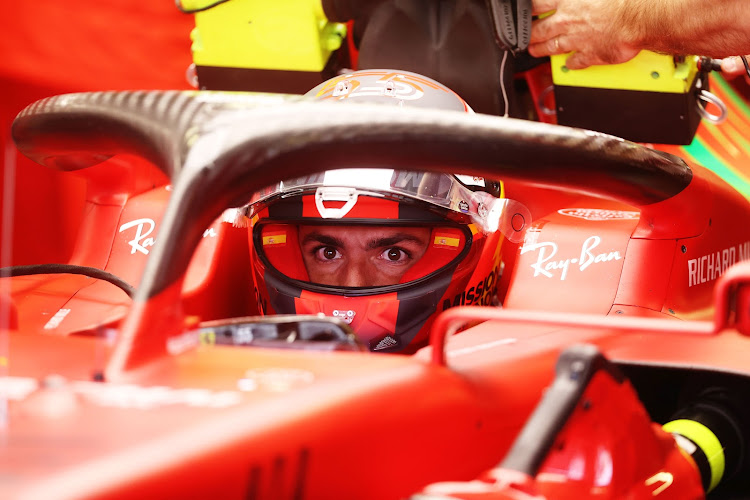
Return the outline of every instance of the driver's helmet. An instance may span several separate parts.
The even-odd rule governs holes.
[[[432,79],[412,72],[377,69],[369,69],[343,74],[325,81],[309,91],[305,95],[321,100],[332,100],[373,103],[402,106],[430,108],[472,112],[471,107],[457,94],[447,87]]]
[[[245,214],[250,217],[253,279],[260,314],[321,314],[345,321],[372,351],[412,352],[426,343],[430,326],[438,312],[457,305],[494,305],[500,272],[500,248],[507,205],[500,182],[472,176],[376,169],[345,169],[328,171],[278,183],[254,194]],[[334,78],[309,92],[316,97],[352,99],[356,95],[407,102],[415,92],[436,105],[465,111],[469,109],[458,96],[433,80],[406,72],[362,71]]]

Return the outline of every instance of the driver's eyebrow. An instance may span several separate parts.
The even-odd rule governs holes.
[[[405,241],[410,241],[419,244],[425,244],[423,239],[408,233],[397,233],[391,236],[370,240],[367,244],[367,248],[368,250],[392,246]]]
[[[316,231],[306,234],[301,243],[306,244],[311,242],[331,246],[340,247],[338,248],[344,247],[343,241],[333,236],[323,234]]]

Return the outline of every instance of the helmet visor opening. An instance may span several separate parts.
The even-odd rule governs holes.
[[[454,226],[424,226],[375,223],[318,224],[302,222],[296,223],[267,223],[255,228],[255,248],[269,267],[287,277],[312,285],[335,289],[376,288],[412,283],[460,261],[471,246],[472,236],[469,228]]]

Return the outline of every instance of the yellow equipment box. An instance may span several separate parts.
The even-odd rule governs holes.
[[[200,89],[213,90],[246,90],[303,93],[321,82],[335,75],[341,60],[336,56],[346,36],[346,24],[332,23],[327,20],[320,0],[178,0],[178,7],[181,11],[195,16],[195,27],[191,34],[193,59]]]
[[[690,144],[700,121],[697,93],[700,89],[707,89],[708,80],[698,70],[698,58],[694,56],[677,57],[643,51],[632,60],[622,64],[590,67],[582,70],[570,70],[564,65],[568,54],[552,56],[551,61],[558,123],[604,132],[638,142],[670,144]]]

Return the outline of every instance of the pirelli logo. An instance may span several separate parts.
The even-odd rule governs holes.
[[[433,242],[434,246],[441,247],[450,247],[457,248],[460,244],[460,238],[450,235],[440,234],[436,234]]]
[[[282,245],[286,244],[287,237],[285,232],[281,232],[277,233],[273,233],[267,234],[263,236],[262,241],[263,246]]]

